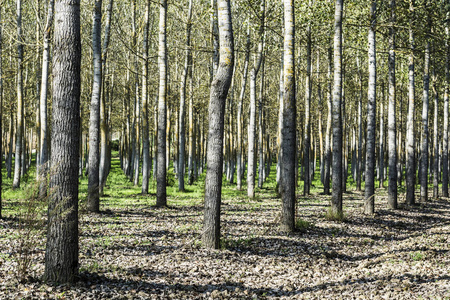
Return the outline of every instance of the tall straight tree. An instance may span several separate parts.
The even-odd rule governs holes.
[[[343,4],[343,0],[336,0],[335,11],[334,38],[334,83],[333,92],[332,115],[333,148],[332,173],[332,189],[331,212],[334,216],[341,216],[343,212],[342,211],[342,135],[342,118],[341,114],[342,92],[342,26]]]
[[[189,0],[188,15],[186,26],[186,40],[185,61],[180,87],[180,99],[179,122],[179,148],[178,171],[178,181],[179,191],[184,191],[185,163],[186,151],[185,147],[186,141],[186,112],[185,108],[186,104],[186,93],[187,79],[192,62],[191,45],[192,12],[193,8],[193,1]]]
[[[309,195],[311,182],[310,169],[311,130],[310,117],[311,94],[312,90],[311,77],[311,43],[312,45],[311,36],[311,22],[309,22],[307,26],[307,32],[306,30],[307,40],[306,72],[305,89],[305,109],[304,132],[304,143],[303,152],[304,162],[303,160],[304,168],[304,186],[303,195]],[[309,2],[309,9],[311,9],[311,0]]]
[[[366,148],[365,184],[365,191],[364,214],[374,214],[375,192],[375,155],[376,123],[376,82],[377,78],[376,67],[376,8],[377,0],[372,0],[371,7],[371,19],[369,28],[368,39],[369,49],[368,53],[369,71],[368,103],[367,112],[367,125]]]
[[[284,94],[282,115],[283,121],[281,131],[281,185],[282,205],[281,230],[287,232],[295,230],[295,208],[296,180],[295,171],[296,167],[295,163],[296,159],[296,98],[295,93],[296,89],[295,84],[295,13],[294,0],[283,0],[284,8],[284,34],[283,79],[284,86],[283,93]]]
[[[332,73],[332,50],[331,45],[328,49],[328,70],[327,74],[328,80],[328,85],[327,106],[328,110],[327,115],[327,121],[325,139],[325,151],[324,158],[325,156],[324,171],[324,194],[329,195],[330,193],[331,166],[332,153],[331,152],[331,133],[332,111],[332,83],[331,79]]]
[[[429,140],[428,142],[429,134],[428,120],[429,116],[429,85],[430,55],[431,39],[430,35],[431,27],[431,19],[429,10],[429,6],[430,2],[427,0],[426,3],[427,17],[426,40],[424,59],[423,89],[423,96],[422,100],[423,104],[422,109],[422,137],[421,152],[420,185],[421,185],[420,192],[420,197],[422,202],[428,201],[428,154]]]
[[[106,70],[106,65],[109,47],[110,35],[110,31],[113,7],[113,0],[109,0],[108,6],[106,12],[105,24],[104,29],[104,35],[102,49],[101,60],[102,58],[101,65],[102,63],[101,82],[102,86],[100,96],[100,141],[99,145],[100,149],[99,156],[100,154],[99,163],[99,196],[103,194],[103,189],[105,185],[109,166],[110,162],[108,159],[108,123],[107,116],[106,99],[108,95],[108,92],[106,88],[106,82],[105,78]]]
[[[237,111],[237,172],[237,189],[240,190],[242,189],[242,181],[244,165],[243,158],[243,146],[242,144],[243,140],[242,135],[242,128],[243,124],[242,111],[243,103],[247,82],[248,73],[248,69],[250,54],[250,27],[248,24],[247,31],[247,36],[246,49],[242,82]]]
[[[256,138],[256,79],[262,63],[263,57],[264,33],[265,11],[265,0],[261,0],[260,7],[260,20],[259,35],[260,39],[258,45],[258,49],[255,55],[255,63],[250,73],[250,102],[249,107],[250,111],[249,115],[248,136],[248,148],[247,181],[247,193],[248,197],[252,198],[255,196],[254,191],[255,187],[256,145],[255,146]]]
[[[47,14],[47,19],[44,32],[43,41],[42,70],[39,105],[40,113],[40,129],[39,152],[40,150],[39,159],[39,165],[41,185],[40,186],[40,195],[43,196],[46,194],[47,186],[46,182],[48,154],[48,135],[47,112],[48,79],[49,75],[50,47],[50,34],[53,23],[54,0],[50,0],[48,3]]]
[[[389,93],[389,101],[388,108],[389,112],[388,117],[388,144],[389,166],[388,196],[388,204],[391,209],[397,209],[397,146],[396,142],[397,138],[396,117],[396,89],[395,66],[395,28],[394,28],[396,20],[395,9],[396,4],[394,0],[390,0],[391,18],[390,22],[391,22],[389,30],[389,73],[388,77]]]
[[[16,8],[17,40],[18,45],[17,48],[18,59],[17,72],[17,111],[16,134],[15,161],[14,175],[13,184],[13,189],[20,188],[21,169],[22,163],[23,140],[24,118],[23,113],[24,109],[23,90],[23,44],[22,21],[22,0],[16,0]]]
[[[93,81],[90,110],[89,133],[89,158],[88,185],[87,210],[91,212],[99,212],[99,176],[100,154],[99,148],[100,128],[100,102],[102,82],[102,66],[101,31],[102,7],[102,0],[95,0],[94,8],[92,42],[93,44]]]
[[[2,123],[3,125],[3,63],[2,59],[3,41],[2,31],[3,27],[2,22],[2,8],[0,8],[0,132],[2,132],[3,128]],[[0,220],[2,217],[2,176],[0,176]],[[0,139],[0,153],[3,154],[3,139]],[[2,159],[0,159],[0,174],[2,174]]]
[[[415,101],[415,84],[414,61],[414,28],[415,22],[414,15],[415,1],[413,0],[408,1],[410,5],[409,30],[409,59],[408,90],[408,107],[407,122],[406,145],[406,203],[412,206],[415,202],[415,183],[416,179],[415,158],[415,133],[414,129]]]
[[[148,194],[149,179],[150,173],[150,151],[149,128],[149,115],[148,94],[147,90],[148,80],[148,40],[149,28],[150,0],[147,0],[146,3],[145,18],[145,22],[143,44],[143,54],[142,77],[142,112],[143,142],[143,153],[142,172],[143,176],[142,185],[142,194]]]
[[[158,55],[159,73],[159,85],[158,110],[157,155],[157,195],[156,206],[167,206],[166,191],[166,137],[167,115],[167,102],[166,98],[167,94],[167,54],[166,31],[167,7],[167,0],[160,0],[159,3],[160,8],[159,31],[159,51]]]
[[[57,0],[55,4],[55,20],[53,62],[53,94],[52,131],[51,146],[52,150],[51,157],[52,171],[50,181],[50,187],[52,191],[48,206],[48,219],[47,240],[45,256],[45,272],[44,277],[46,281],[65,283],[75,281],[79,269],[78,256],[78,182],[80,127],[81,59],[80,10],[80,0]]]
[[[207,170],[205,182],[205,198],[204,227],[203,242],[205,247],[210,248],[218,248],[220,239],[220,217],[221,197],[223,166],[223,146],[225,105],[228,92],[233,74],[234,58],[234,41],[231,14],[230,0],[218,0],[219,35],[220,49],[219,66],[211,85],[209,111],[209,119],[207,159]]]
[[[435,100],[434,104],[433,127],[433,144],[434,148],[433,159],[433,198],[438,200],[439,182],[440,178],[439,171],[439,146],[438,139],[439,141],[438,134],[438,121],[439,99],[438,91],[436,85],[437,77],[436,73],[435,64],[433,64],[433,91]]]
[[[445,37],[445,50],[446,54],[445,69],[445,77],[444,100],[444,119],[443,138],[442,161],[442,193],[444,197],[449,197],[448,188],[448,128],[449,120],[448,122],[449,104],[449,96],[450,74],[450,46],[449,42],[450,36],[449,28],[450,16],[450,10],[446,12]]]

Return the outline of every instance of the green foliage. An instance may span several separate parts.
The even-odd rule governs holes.
[[[332,208],[328,209],[325,215],[325,219],[329,221],[342,222],[345,220],[345,217],[343,212],[335,212],[330,209]]]
[[[18,235],[11,237],[18,243],[16,252],[15,252],[13,257],[16,262],[16,266],[17,278],[20,282],[24,282],[30,274],[30,269],[32,266],[32,257],[33,253],[43,239],[45,231],[45,216],[48,200],[48,196],[41,196],[39,193],[39,182],[37,182],[25,189],[26,199],[19,201],[18,211],[16,217],[18,221]]]
[[[420,261],[425,259],[425,255],[424,253],[420,251],[415,251],[417,252],[411,252],[409,253],[410,257],[411,260],[416,261]]]
[[[302,232],[307,230],[308,229],[313,227],[314,225],[311,223],[305,220],[301,219],[297,219],[295,224],[295,228],[300,231]]]

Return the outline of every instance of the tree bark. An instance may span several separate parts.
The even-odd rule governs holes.
[[[325,139],[325,155],[324,178],[324,194],[329,196],[330,192],[331,167],[332,154],[331,156],[331,134],[332,112],[332,83],[331,79],[332,71],[332,50],[331,45],[328,49],[328,87],[327,106],[328,110],[327,115],[327,121]]]
[[[433,92],[435,97],[434,105],[433,128],[433,144],[434,148],[433,167],[433,198],[438,200],[439,196],[439,153],[438,120],[438,112],[439,98],[436,80],[437,82],[434,63],[433,65]]]
[[[425,203],[428,199],[428,149],[429,145],[428,141],[429,135],[428,119],[429,101],[429,79],[430,57],[430,31],[431,23],[430,16],[428,16],[428,25],[426,37],[426,42],[424,58],[424,64],[423,87],[423,96],[422,100],[423,104],[422,111],[422,137],[421,152],[420,185],[421,185],[420,192],[421,201]]]
[[[157,150],[157,198],[156,205],[160,207],[167,205],[166,192],[166,137],[167,115],[167,102],[166,98],[167,94],[167,54],[166,31],[167,7],[167,0],[159,0],[160,9],[159,30],[159,51],[158,55],[159,73],[159,85],[158,108],[158,130],[157,137],[158,141]]]
[[[75,282],[79,267],[78,258],[78,198],[79,131],[80,123],[81,57],[80,16],[80,0],[57,0],[55,6],[55,20],[53,62],[53,92],[52,133],[51,144],[52,152],[51,156],[52,170],[50,185],[52,192],[49,202],[48,215],[47,243],[45,257],[45,270],[44,277],[46,281],[62,283]]]
[[[397,209],[397,147],[396,140],[397,136],[396,119],[396,89],[395,66],[395,30],[394,28],[396,20],[395,11],[395,0],[390,0],[391,18],[391,22],[389,30],[389,73],[388,77],[389,85],[388,128],[388,140],[389,170],[388,195],[388,204],[391,209]]]
[[[99,195],[103,195],[103,190],[105,185],[109,170],[110,159],[108,159],[109,153],[109,143],[108,139],[109,131],[106,102],[110,92],[108,82],[105,78],[107,73],[106,68],[110,37],[110,31],[113,7],[113,0],[109,0],[106,14],[104,34],[102,50],[102,80],[103,92],[100,92],[101,99],[100,108],[100,150],[99,173]]]
[[[304,132],[304,145],[303,149],[304,153],[303,157],[304,171],[304,184],[303,195],[309,195],[310,193],[311,178],[310,173],[310,159],[311,137],[310,111],[311,99],[311,35],[311,25],[309,21],[307,28],[307,33],[306,31],[307,38],[306,69],[305,92],[305,109]],[[309,1],[309,5],[311,6],[311,1]]]
[[[342,118],[341,114],[342,92],[342,26],[343,4],[343,0],[336,0],[335,12],[334,39],[334,83],[333,92],[332,115],[333,147],[333,160],[332,164],[333,168],[332,181],[332,188],[331,211],[334,216],[342,215]]]
[[[100,124],[100,102],[102,82],[101,29],[102,7],[102,0],[95,0],[94,12],[93,39],[93,71],[94,69],[90,112],[89,133],[89,161],[88,184],[87,210],[91,212],[99,212],[99,174],[100,154],[99,150]]]
[[[142,77],[142,120],[143,134],[142,141],[143,145],[142,182],[142,194],[144,195],[148,194],[149,181],[151,161],[150,160],[150,152],[149,129],[149,108],[147,87],[148,83],[148,40],[150,21],[150,0],[146,1],[145,19],[145,23],[143,43],[143,54]]]
[[[282,200],[281,231],[292,232],[295,228],[295,212],[296,190],[295,170],[297,167],[295,163],[296,159],[296,123],[295,68],[295,9],[293,0],[284,0],[284,43],[283,72],[284,76],[283,121],[281,132],[281,192]]]
[[[413,205],[415,202],[415,185],[416,179],[415,156],[415,133],[414,129],[415,101],[415,85],[414,62],[414,33],[413,29],[415,20],[414,17],[414,0],[410,0],[409,42],[410,46],[409,61],[409,70],[408,79],[409,83],[408,88],[408,107],[407,122],[406,145],[406,201],[407,205]]]
[[[16,136],[15,159],[15,163],[13,185],[13,189],[20,188],[20,183],[22,164],[23,149],[24,121],[23,114],[24,110],[23,95],[23,46],[22,23],[22,0],[16,0],[16,6],[17,42],[17,52],[18,56],[17,75],[17,115]]]
[[[242,113],[243,101],[245,94],[246,84],[247,86],[248,69],[250,54],[250,28],[248,25],[247,30],[247,35],[246,50],[243,73],[241,89],[239,99],[237,113],[237,174],[237,189],[240,190],[242,189],[242,181],[244,166],[243,157],[243,147],[242,143],[243,141],[242,132],[243,120]]]
[[[185,189],[184,185],[185,169],[185,161],[186,129],[185,114],[186,98],[186,93],[187,79],[192,62],[191,45],[192,12],[193,8],[193,1],[189,0],[189,4],[187,21],[186,26],[186,42],[185,59],[185,63],[183,73],[181,80],[180,91],[180,99],[179,122],[179,148],[178,171],[178,181],[179,191],[184,191]]]
[[[444,112],[443,137],[442,166],[443,170],[442,175],[442,191],[443,197],[449,197],[448,188],[448,135],[449,117],[448,113],[449,109],[449,96],[450,74],[450,49],[449,38],[450,40],[449,24],[450,12],[446,14],[447,20],[445,30],[446,37],[445,44],[446,57],[445,68],[445,77],[444,100]]]
[[[369,63],[369,81],[368,96],[367,119],[366,154],[365,179],[365,191],[364,214],[374,214],[375,192],[375,150],[376,128],[376,82],[377,78],[376,67],[376,36],[375,32],[376,26],[376,0],[372,0],[371,11],[371,22],[368,35],[369,51],[368,50],[369,55],[368,59]]]
[[[209,112],[208,149],[207,152],[207,170],[205,182],[205,205],[203,237],[203,243],[206,248],[218,248],[220,240],[220,214],[223,162],[223,143],[225,106],[227,94],[231,83],[234,61],[234,41],[231,17],[231,9],[229,0],[218,0],[220,50],[219,67],[211,85]]]
[[[41,180],[40,189],[40,196],[46,196],[47,188],[46,180],[48,168],[47,164],[48,160],[48,135],[47,106],[48,84],[50,52],[50,35],[53,24],[54,4],[54,0],[50,0],[48,3],[47,14],[47,19],[44,31],[43,42],[42,69],[40,93],[40,101],[39,105],[40,111],[40,129],[39,152],[40,150],[39,158],[40,182]]]
[[[3,28],[2,21],[2,10],[0,7],[0,174],[2,174],[3,156],[3,146],[4,148],[3,141],[3,87],[3,62],[2,58],[3,50],[3,39],[2,32]],[[0,176],[0,219],[2,219],[2,177],[4,176]]]

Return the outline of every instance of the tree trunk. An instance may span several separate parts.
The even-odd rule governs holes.
[[[95,0],[93,34],[93,66],[94,72],[90,112],[89,133],[89,162],[88,185],[87,210],[91,212],[99,212],[99,171],[100,157],[99,148],[100,126],[100,107],[102,80],[101,33],[102,4],[102,0]]]
[[[255,180],[256,158],[256,153],[255,155],[256,147],[255,143],[256,139],[256,81],[257,77],[263,58],[264,32],[265,8],[265,0],[262,0],[260,5],[260,22],[259,33],[260,39],[257,52],[255,55],[255,65],[251,71],[250,78],[250,107],[248,131],[248,160],[247,169],[248,167],[247,176],[247,194],[249,198],[254,198]]]
[[[62,283],[75,282],[79,267],[78,258],[78,169],[80,113],[81,61],[80,12],[80,1],[74,0],[57,0],[55,7],[55,18],[53,68],[53,100],[51,149],[52,173],[50,183],[52,194],[49,201],[48,216],[47,243],[45,257],[45,270],[44,277],[46,281]]]
[[[437,80],[435,72],[435,66],[433,66],[433,91],[435,98],[434,105],[433,128],[433,144],[434,148],[433,167],[433,199],[439,199],[439,192],[438,194],[439,186],[439,144],[438,139],[439,141],[438,132],[438,113],[439,97],[437,87]]]
[[[166,98],[167,94],[167,54],[166,31],[167,7],[167,0],[159,0],[160,8],[159,31],[159,51],[158,55],[159,73],[159,86],[158,109],[158,130],[157,137],[158,141],[157,150],[157,198],[156,205],[160,207],[167,205],[166,192],[166,137],[167,115],[167,102]]]
[[[282,200],[281,231],[292,232],[295,228],[295,212],[296,190],[295,170],[297,167],[295,163],[296,159],[296,117],[295,74],[295,11],[293,0],[284,0],[284,43],[283,47],[284,51],[283,63],[284,85],[283,94],[284,92],[283,105],[283,122],[281,132],[281,192]]]
[[[243,139],[242,134],[243,120],[242,113],[243,101],[245,94],[246,84],[247,86],[248,69],[250,54],[250,27],[248,24],[247,31],[247,35],[246,50],[244,66],[241,89],[239,99],[237,113],[237,155],[236,153],[237,159],[237,189],[240,190],[242,189],[242,180],[244,167],[243,158],[242,159],[243,153],[243,144],[242,146]]]
[[[428,120],[429,98],[429,79],[430,57],[430,29],[431,25],[430,16],[428,16],[428,25],[426,39],[426,44],[424,58],[424,64],[423,87],[423,96],[422,103],[423,101],[422,114],[422,133],[421,156],[421,161],[420,184],[421,186],[420,191],[421,202],[426,202],[428,199],[428,150],[429,145],[428,140],[429,133]]]
[[[449,197],[448,188],[448,134],[449,118],[448,114],[449,106],[449,96],[450,74],[450,46],[449,41],[450,37],[449,26],[450,11],[447,14],[447,20],[445,30],[446,37],[445,44],[446,57],[445,68],[445,82],[444,99],[444,103],[443,138],[442,160],[443,162],[442,166],[443,170],[442,175],[442,191],[443,197]]]
[[[100,92],[101,101],[100,106],[100,150],[99,173],[99,195],[103,195],[103,189],[106,183],[110,161],[108,159],[109,146],[108,139],[109,131],[107,119],[107,109],[106,105],[108,94],[109,96],[108,82],[109,81],[105,80],[107,71],[106,70],[106,66],[108,50],[110,38],[110,27],[112,16],[111,18],[113,7],[113,0],[110,0],[107,7],[103,42],[102,51],[102,78],[103,92],[104,93]]]
[[[17,77],[17,117],[16,138],[15,159],[15,163],[13,185],[13,189],[19,188],[21,175],[23,147],[24,123],[23,113],[24,109],[23,96],[23,47],[22,24],[22,0],[16,0],[16,4],[17,24],[17,40],[18,44],[17,49],[18,58]]]
[[[325,138],[325,155],[324,178],[324,194],[329,196],[330,192],[331,167],[332,154],[331,156],[331,134],[332,112],[332,83],[331,79],[332,69],[332,50],[329,46],[328,53],[328,89],[327,106],[328,110],[327,117],[327,122]]]
[[[3,63],[2,58],[3,42],[2,31],[3,27],[2,22],[2,10],[0,7],[0,174],[2,174],[3,148]],[[2,217],[2,177],[4,176],[0,176],[0,220]]]
[[[205,182],[205,196],[204,200],[205,206],[203,243],[206,248],[218,248],[220,239],[220,215],[223,161],[223,148],[224,120],[225,106],[227,94],[231,83],[234,61],[234,41],[231,17],[231,9],[229,0],[218,0],[219,23],[220,51],[219,67],[211,85],[209,112],[209,125],[208,136],[207,165],[208,167]]]
[[[185,189],[184,185],[185,167],[185,157],[186,131],[185,114],[186,91],[187,79],[189,72],[190,67],[192,63],[191,44],[192,13],[193,7],[193,1],[189,0],[188,16],[186,26],[186,38],[185,63],[183,73],[181,80],[180,89],[180,99],[179,122],[179,148],[178,171],[178,179],[179,191],[184,191]]]
[[[150,152],[149,129],[149,108],[147,87],[148,83],[148,40],[150,21],[150,0],[146,1],[145,19],[145,23],[143,45],[143,55],[142,78],[142,120],[143,134],[142,141],[143,145],[142,182],[142,194],[144,195],[148,194],[149,179],[150,173]]]
[[[371,11],[371,23],[369,28],[368,39],[369,47],[368,51],[369,55],[368,59],[369,63],[369,81],[368,96],[367,119],[366,154],[365,177],[365,191],[364,214],[374,214],[375,192],[375,155],[376,123],[376,82],[377,78],[376,63],[376,0],[372,0]]]
[[[48,135],[47,106],[48,84],[50,52],[50,34],[53,24],[54,4],[54,0],[50,0],[48,3],[46,24],[44,32],[43,43],[42,68],[40,95],[40,102],[39,106],[40,110],[40,136],[39,145],[40,155],[39,153],[40,177],[41,182],[40,189],[40,196],[46,196],[47,188],[46,180],[48,168],[47,164],[48,160]]]
[[[304,153],[304,158],[303,162],[304,166],[304,186],[303,195],[309,195],[310,193],[311,178],[310,173],[310,159],[311,137],[310,111],[311,97],[311,34],[311,24],[309,23],[307,27],[307,33],[306,31],[307,39],[306,69],[305,95],[305,110],[304,133],[304,145],[303,149]],[[309,1],[309,5],[311,6],[311,1]],[[311,9],[311,7],[308,8]]]
[[[391,22],[389,30],[389,73],[388,77],[389,85],[388,128],[388,139],[389,171],[388,194],[388,204],[391,209],[397,209],[397,147],[396,140],[397,136],[396,119],[396,89],[395,66],[395,31],[394,26],[396,21],[395,10],[395,0],[390,0],[391,16]]]
[[[415,20],[414,19],[414,0],[410,0],[410,14],[409,41],[410,45],[409,62],[409,72],[408,79],[409,83],[408,88],[408,107],[407,122],[406,145],[406,201],[407,205],[413,205],[415,202],[415,186],[416,178],[415,155],[415,137],[414,124],[415,106],[414,102],[415,98],[415,85],[414,62],[414,33],[413,29]]]
[[[336,216],[342,216],[342,118],[341,114],[342,92],[342,24],[343,4],[343,0],[336,0],[335,14],[334,51],[334,79],[332,111],[333,148],[333,161],[332,188],[331,213]]]

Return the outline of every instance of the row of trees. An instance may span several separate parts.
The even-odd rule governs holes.
[[[277,178],[282,201],[281,229],[285,231],[294,231],[296,188],[299,176],[303,181],[303,194],[309,194],[318,161],[325,194],[331,193],[331,215],[342,218],[342,196],[351,174],[359,191],[365,183],[365,213],[373,214],[376,176],[382,186],[388,174],[388,201],[392,210],[398,207],[398,185],[402,185],[405,167],[407,205],[415,204],[416,173],[420,182],[422,202],[427,200],[429,179],[433,178],[434,198],[438,196],[438,184],[442,180],[442,194],[448,197],[448,86],[449,80],[448,21],[449,3],[426,0],[405,2],[368,0],[364,1],[318,0],[305,2],[262,0],[229,1],[225,0],[188,0],[180,6],[166,1],[80,1],[70,0],[26,1],[2,1],[0,11],[0,91],[2,107],[2,145],[8,176],[12,176],[12,164],[14,155],[13,188],[17,188],[31,161],[31,153],[36,149],[37,177],[41,183],[41,196],[50,193],[46,276],[47,280],[72,281],[78,267],[77,230],[78,177],[85,172],[89,177],[87,210],[97,212],[110,167],[113,137],[118,138],[121,167],[135,185],[142,184],[142,194],[148,193],[152,173],[157,183],[157,206],[167,205],[166,183],[169,172],[177,174],[179,190],[184,192],[186,169],[190,185],[206,166],[204,246],[215,248],[219,246],[222,175],[242,189],[246,172],[247,195],[254,198],[256,177],[260,188],[269,174],[272,162],[277,161]],[[419,100],[423,106],[421,117],[415,109]],[[429,94],[434,95],[433,111],[430,108]],[[433,129],[428,128],[430,113],[433,117]],[[422,97],[416,96],[416,89],[424,91]],[[53,112],[47,117],[49,103]]]

